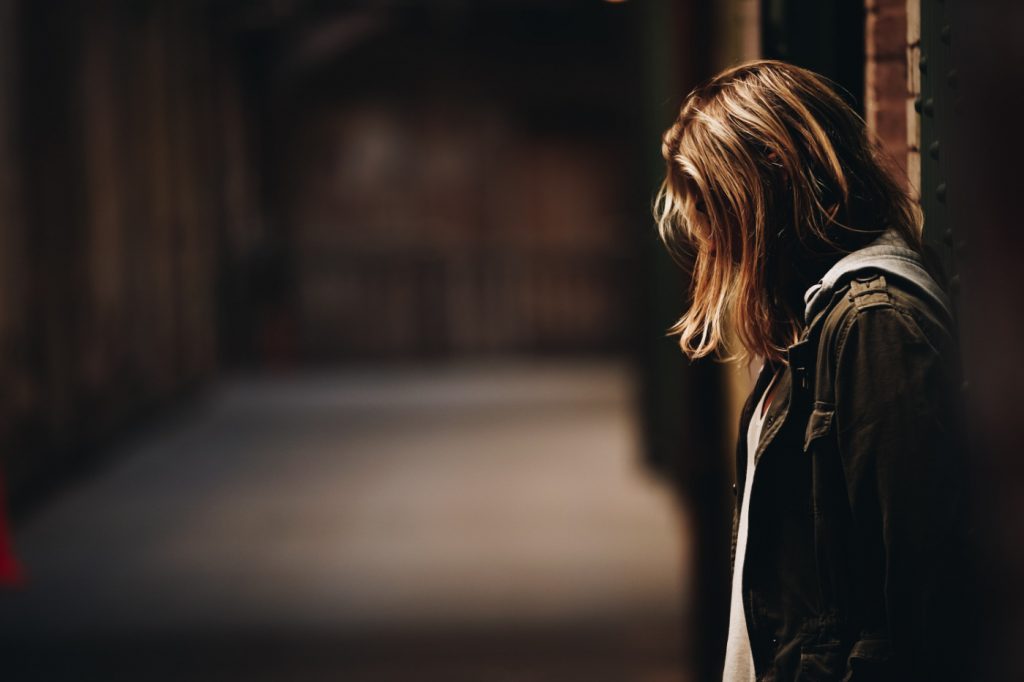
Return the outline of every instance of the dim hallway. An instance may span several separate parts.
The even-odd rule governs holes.
[[[397,368],[227,380],[178,416],[133,437],[95,473],[73,484],[19,527],[15,541],[30,579],[24,590],[0,594],[0,637],[20,679],[357,680],[684,680],[683,626],[688,548],[685,521],[667,485],[651,476],[640,460],[631,371],[622,364],[598,362],[510,362],[423,369]]]

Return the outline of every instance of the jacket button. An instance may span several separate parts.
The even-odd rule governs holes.
[[[735,484],[732,484],[732,493],[735,497],[737,494],[737,484],[733,483]]]
[[[776,647],[778,644],[778,639],[774,637],[772,637],[770,642],[773,647]]]

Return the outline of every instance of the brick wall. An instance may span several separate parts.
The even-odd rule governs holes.
[[[911,187],[916,191],[920,181],[919,136],[917,117],[913,107],[914,100],[919,90],[919,79],[916,69],[907,67],[916,63],[919,38],[919,0],[866,0],[866,17],[865,112],[868,125],[877,134],[902,171],[906,173]]]

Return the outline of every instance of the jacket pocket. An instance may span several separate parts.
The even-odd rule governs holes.
[[[845,669],[847,660],[846,649],[841,641],[835,640],[801,643],[799,665],[796,677],[800,682],[833,682],[840,679]]]
[[[830,405],[819,404],[814,407],[809,417],[805,433],[803,448],[805,453],[810,449],[810,445],[814,440],[822,437],[828,433],[832,426],[835,411],[834,407]]]
[[[905,679],[893,669],[890,643],[887,637],[863,637],[855,642],[850,650],[847,667],[848,671],[842,682],[879,682],[883,681]]]

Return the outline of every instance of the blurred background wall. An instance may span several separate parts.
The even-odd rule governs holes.
[[[224,152],[228,108],[205,9],[173,5],[5,3],[3,142],[5,180],[3,234],[3,347],[5,463],[15,501],[67,469],[75,469],[121,429],[211,379],[217,363],[217,282],[220,247],[228,220],[232,185]]]

